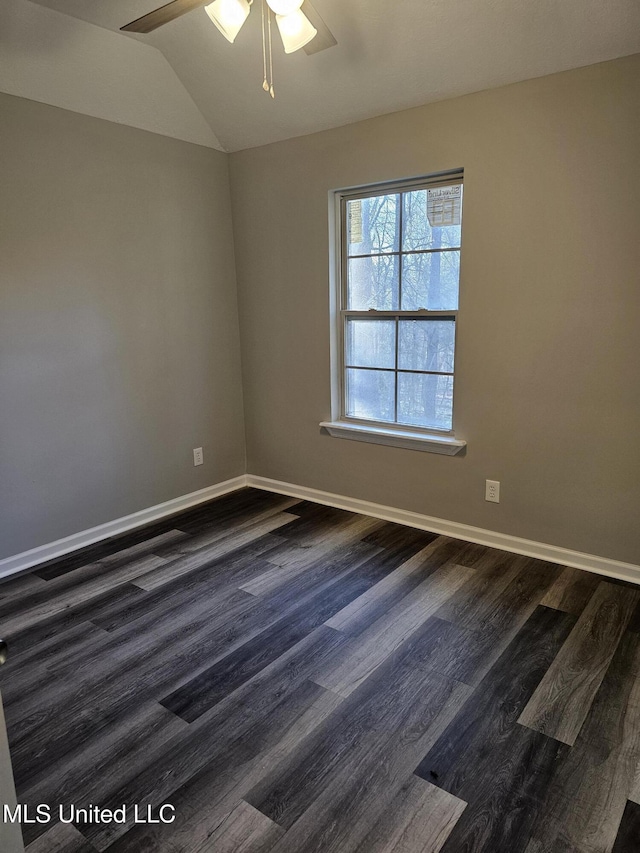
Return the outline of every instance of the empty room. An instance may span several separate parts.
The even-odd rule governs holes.
[[[640,849],[640,7],[636,0],[492,0],[486,3],[394,0],[1,0],[0,25],[0,853],[638,853]]]

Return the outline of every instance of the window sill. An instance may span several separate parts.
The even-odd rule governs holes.
[[[452,456],[458,453],[466,446],[466,442],[448,435],[429,434],[358,424],[353,424],[342,421],[320,423],[320,427],[326,429],[331,436],[341,438],[435,453]]]

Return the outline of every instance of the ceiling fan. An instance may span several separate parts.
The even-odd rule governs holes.
[[[303,48],[308,55],[315,54],[338,43],[309,0],[258,0],[261,4],[263,59],[263,89],[274,98],[271,27],[273,16],[279,29],[285,52],[290,53]],[[148,33],[191,11],[204,6],[209,17],[226,39],[233,43],[249,15],[254,0],[173,0],[161,7],[121,27],[121,32]]]
[[[272,74],[271,25],[273,16],[280,32],[285,52],[290,53],[303,48],[308,55],[315,54],[338,43],[309,0],[259,0],[262,5],[263,59],[264,78],[263,88],[274,97]],[[204,6],[208,16],[228,41],[233,42],[249,15],[254,0],[177,0],[172,1],[120,28],[123,32],[148,33],[191,11]],[[271,84],[267,79],[267,65],[271,68]]]

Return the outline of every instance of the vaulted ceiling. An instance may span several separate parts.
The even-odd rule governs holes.
[[[163,4],[161,0],[34,0],[38,5],[113,32],[111,45],[121,40],[155,48],[163,55],[177,79],[163,84],[153,98],[180,96],[186,102],[171,108],[186,115],[181,121],[193,123],[194,130],[185,137],[229,151],[251,147],[434,101],[640,52],[640,3],[636,0],[379,0],[314,0],[314,4],[336,37],[338,45],[309,57],[304,51],[285,56],[276,32],[274,39],[275,101],[262,90],[262,60],[259,0],[234,44],[228,43],[211,23],[203,9],[198,9],[148,35],[134,36],[118,32],[121,26]],[[113,50],[113,62],[118,64],[120,49]],[[0,90],[4,70],[0,65]]]

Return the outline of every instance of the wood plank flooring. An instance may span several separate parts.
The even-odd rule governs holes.
[[[640,589],[629,584],[283,496],[247,489],[71,554],[0,584],[0,635],[9,641],[10,655],[0,677],[19,801],[30,808],[48,803],[54,816],[49,824],[23,823],[27,853],[532,853],[629,853],[640,850]],[[60,823],[59,806],[125,808],[124,821]],[[135,812],[156,818],[167,803],[176,810],[173,822],[136,822]]]

